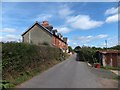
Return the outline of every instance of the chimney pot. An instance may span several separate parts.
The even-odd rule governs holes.
[[[44,27],[50,26],[49,25],[48,21],[43,21],[42,24]]]

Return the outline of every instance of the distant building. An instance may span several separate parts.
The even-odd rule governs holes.
[[[23,42],[31,44],[41,45],[42,44],[49,44],[51,46],[55,46],[61,49],[65,52],[67,52],[68,49],[67,38],[62,36],[61,34],[56,31],[58,30],[53,30],[53,26],[49,25],[48,21],[43,21],[41,25],[39,22],[37,22],[33,25],[25,32],[22,34],[22,36]]]
[[[101,64],[101,65],[106,66],[119,67],[120,67],[120,51],[118,50],[107,50],[105,51],[97,51],[97,53],[99,60]]]

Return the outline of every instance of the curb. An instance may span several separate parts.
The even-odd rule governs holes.
[[[87,62],[88,66],[92,67],[92,66],[89,62],[88,64]]]
[[[114,70],[109,70],[112,72],[117,75],[120,75],[120,71]]]

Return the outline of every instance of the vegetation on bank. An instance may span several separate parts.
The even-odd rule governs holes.
[[[112,79],[120,80],[120,75],[117,76]]]
[[[41,72],[58,63],[62,61],[63,60],[65,60],[66,54],[62,52],[62,50],[58,49],[60,48],[50,47],[46,45],[39,46],[33,45],[22,43],[15,43],[9,42],[11,43],[2,43],[2,80],[3,78],[2,83],[4,83],[8,82],[7,86],[5,87],[13,87],[23,82],[28,79],[29,79],[35,75]]]

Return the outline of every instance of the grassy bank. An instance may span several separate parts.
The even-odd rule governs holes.
[[[117,76],[112,79],[119,80],[120,80],[120,75]]]
[[[2,46],[2,77],[3,81],[8,82],[5,86],[8,87],[13,87],[31,78],[41,72],[42,72],[50,67],[51,67],[56,64],[60,62],[65,59],[66,56],[60,49],[43,45],[41,46],[31,45],[23,43],[3,43]]]
[[[102,66],[100,67],[107,70],[120,70],[120,67],[117,67],[105,66],[106,67]]]

